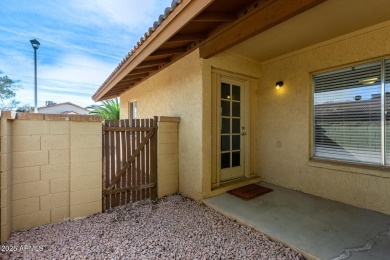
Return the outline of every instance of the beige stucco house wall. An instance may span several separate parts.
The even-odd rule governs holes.
[[[212,84],[215,74],[223,73],[250,81],[250,106],[251,156],[250,160],[251,174],[267,182],[357,206],[390,214],[390,176],[388,168],[314,160],[311,159],[311,116],[312,88],[311,73],[382,57],[390,54],[390,22],[386,22],[291,53],[260,63],[249,58],[240,56],[227,51],[206,60],[199,58],[198,49],[132,89],[121,95],[121,117],[128,118],[128,101],[137,100],[139,117],[148,117],[158,114],[181,117],[179,132],[179,191],[196,199],[201,199],[217,194],[211,187],[213,172],[213,143]],[[278,92],[275,88],[275,81],[283,80],[285,85]]]
[[[258,146],[261,175],[264,181],[345,203],[390,214],[390,169],[385,167],[368,167],[350,164],[343,164],[326,161],[311,161],[311,116],[312,88],[311,73],[315,72],[367,61],[390,55],[390,22],[387,22],[346,35],[273,59],[262,64],[263,72],[259,85],[258,98],[259,103],[257,117],[259,125],[257,131],[260,145]],[[274,86],[277,80],[284,80],[285,86],[277,92]]]

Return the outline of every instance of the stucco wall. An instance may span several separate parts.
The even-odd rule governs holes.
[[[257,134],[259,141],[258,149],[261,175],[264,181],[338,201],[390,214],[390,176],[389,169],[323,162],[310,161],[310,149],[312,86],[311,73],[322,70],[377,58],[390,54],[390,22],[388,22],[347,35],[265,62],[262,67],[263,75],[259,84],[257,119],[259,123]],[[277,92],[274,84],[279,80],[284,80],[284,87]]]
[[[195,199],[201,199],[202,165],[202,93],[201,60],[199,57],[198,49],[191,53],[162,71],[133,88],[126,92],[120,96],[121,118],[128,118],[128,102],[135,100],[137,101],[137,118],[147,118],[155,116],[163,116],[180,117],[179,134],[179,191]]]

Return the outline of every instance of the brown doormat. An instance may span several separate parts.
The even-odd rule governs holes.
[[[259,185],[253,184],[251,184],[246,186],[232,190],[227,193],[229,193],[245,200],[250,200],[257,197],[272,191],[273,190]]]

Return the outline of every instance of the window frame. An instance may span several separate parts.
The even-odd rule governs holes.
[[[129,117],[130,123],[131,123],[133,119],[137,119],[137,100],[134,100],[129,102]],[[135,110],[134,108],[135,106]]]
[[[362,61],[356,63],[339,66],[324,70],[322,70],[310,73],[310,76],[312,84],[311,92],[310,113],[310,120],[311,118],[310,127],[310,157],[312,160],[329,161],[335,161],[341,163],[356,165],[365,165],[375,167],[390,168],[390,161],[386,161],[386,147],[388,151],[390,144],[387,140],[386,135],[386,84],[390,84],[390,82],[386,82],[386,62],[388,63],[387,66],[390,67],[390,57],[386,56],[368,60]],[[381,130],[380,128],[381,135],[380,139],[381,145],[380,163],[375,163],[356,161],[334,158],[322,157],[315,154],[316,150],[316,144],[315,133],[316,129],[315,124],[316,119],[315,114],[315,92],[316,88],[315,83],[315,76],[328,73],[350,68],[361,65],[372,63],[379,62],[381,63],[381,71],[380,82],[381,92],[380,90],[381,100],[380,102],[381,106],[381,117],[380,121],[381,125]]]

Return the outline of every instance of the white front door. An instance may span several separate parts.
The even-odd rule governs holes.
[[[245,153],[246,131],[246,122],[245,117],[246,113],[245,94],[245,82],[225,77],[221,77],[220,85],[218,89],[219,111],[219,127],[218,131],[219,135],[219,152],[220,181],[227,181],[244,177],[245,175]]]

